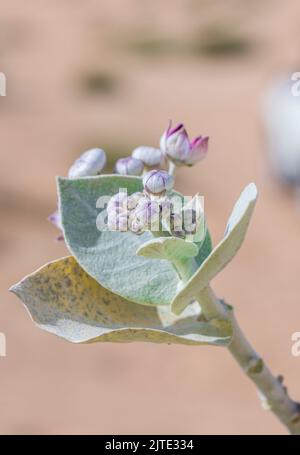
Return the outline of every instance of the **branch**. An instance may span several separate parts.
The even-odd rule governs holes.
[[[212,289],[209,287],[199,293],[198,299],[204,315],[206,319],[221,318],[230,320],[233,326],[233,338],[228,348],[230,352],[244,372],[257,387],[264,408],[271,410],[288,429],[292,435],[300,435],[300,404],[292,400],[289,396],[286,388],[283,384],[283,380],[282,376],[276,377],[273,375],[262,359],[256,352],[245,337],[236,320],[232,308],[227,305],[216,297]]]

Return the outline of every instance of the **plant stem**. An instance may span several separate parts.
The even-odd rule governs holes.
[[[264,408],[271,410],[288,429],[292,435],[300,435],[300,404],[292,400],[289,396],[286,388],[283,384],[283,378],[274,376],[261,358],[256,352],[245,337],[236,320],[232,309],[222,301],[217,298],[211,288],[207,287],[205,290],[200,292],[197,299],[201,306],[204,315],[208,320],[216,318],[226,319],[231,321],[233,328],[233,337],[228,349],[244,372],[256,386],[259,392]]]
[[[186,260],[180,259],[182,260],[173,260],[172,263],[180,278],[183,283],[188,281],[188,280],[196,271],[198,267],[197,263],[196,262],[193,258],[187,258]]]
[[[174,177],[175,177],[176,169],[176,165],[171,161],[169,161],[169,166],[168,173]]]

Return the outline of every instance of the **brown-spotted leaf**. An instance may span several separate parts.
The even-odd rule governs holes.
[[[67,257],[48,264],[25,278],[11,289],[24,303],[35,323],[42,329],[75,343],[104,342],[104,341],[117,342],[147,341],[159,343],[175,343],[193,345],[205,344],[226,345],[230,342],[232,331],[229,325],[210,324],[198,321],[199,309],[197,304],[191,306],[179,317],[174,316],[166,307],[153,307],[136,304],[124,299],[101,286],[82,269],[73,257]]]

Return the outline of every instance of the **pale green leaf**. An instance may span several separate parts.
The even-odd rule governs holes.
[[[221,241],[206,258],[200,267],[182,288],[174,298],[172,304],[172,309],[174,313],[179,314],[199,292],[208,286],[211,280],[228,264],[238,251],[244,239],[248,226],[257,198],[257,190],[255,184],[251,182],[243,191],[235,205],[227,225],[223,239]]]
[[[34,321],[40,328],[74,343],[108,342],[121,342],[144,341],[160,343],[175,343],[191,345],[207,344],[226,345],[230,342],[232,331],[231,325],[220,321],[213,321],[209,323],[198,321],[199,313],[199,305],[195,304],[185,311],[181,317],[177,317],[171,314],[170,307],[153,307],[135,304],[126,300],[102,287],[82,269],[73,257],[68,257],[48,264],[29,276],[25,278],[11,289],[24,303]]]
[[[62,178],[58,179],[60,207],[66,243],[70,251],[82,267],[104,287],[123,297],[135,302],[147,305],[168,305],[175,295],[179,283],[179,279],[173,267],[168,261],[158,259],[154,261],[136,255],[136,250],[143,244],[153,238],[152,234],[148,232],[138,236],[130,232],[114,232],[97,229],[96,220],[98,216],[105,218],[106,210],[96,205],[99,197],[107,196],[108,199],[122,188],[126,188],[129,194],[142,190],[142,183],[141,178],[116,175],[101,175],[103,176],[70,180]],[[196,259],[198,266],[210,252],[210,240],[208,233]]]
[[[159,238],[155,238],[146,242],[138,248],[136,254],[142,256],[152,258],[162,259],[166,259],[172,262],[175,260],[181,260],[194,257],[198,254],[198,248],[196,244],[192,242],[186,241],[184,239],[173,237],[161,237]]]

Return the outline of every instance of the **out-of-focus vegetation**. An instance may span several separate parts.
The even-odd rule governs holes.
[[[207,24],[196,31],[193,31],[183,39],[175,37],[166,39],[165,37],[144,33],[141,37],[137,34],[134,38],[130,38],[127,46],[130,51],[147,58],[172,56],[189,57],[187,56],[200,57],[209,57],[214,58],[223,57],[237,57],[247,55],[257,46],[252,39],[235,28],[229,23],[221,23]]]
[[[108,71],[94,70],[90,70],[83,73],[78,82],[78,85],[81,91],[88,95],[95,95],[99,94],[103,95],[115,93],[120,86],[120,81],[118,77],[113,73]]]
[[[202,55],[212,57],[224,57],[241,56],[247,54],[253,50],[254,45],[250,39],[228,25],[223,24],[219,25],[215,24],[209,26],[196,34],[192,43],[191,44],[191,50],[197,55]]]
[[[182,47],[180,43],[175,40],[167,39],[163,37],[157,36],[144,34],[141,36],[135,36],[135,38],[129,40],[128,47],[129,50],[143,56],[147,57],[151,57],[172,55],[177,53],[181,51]]]

